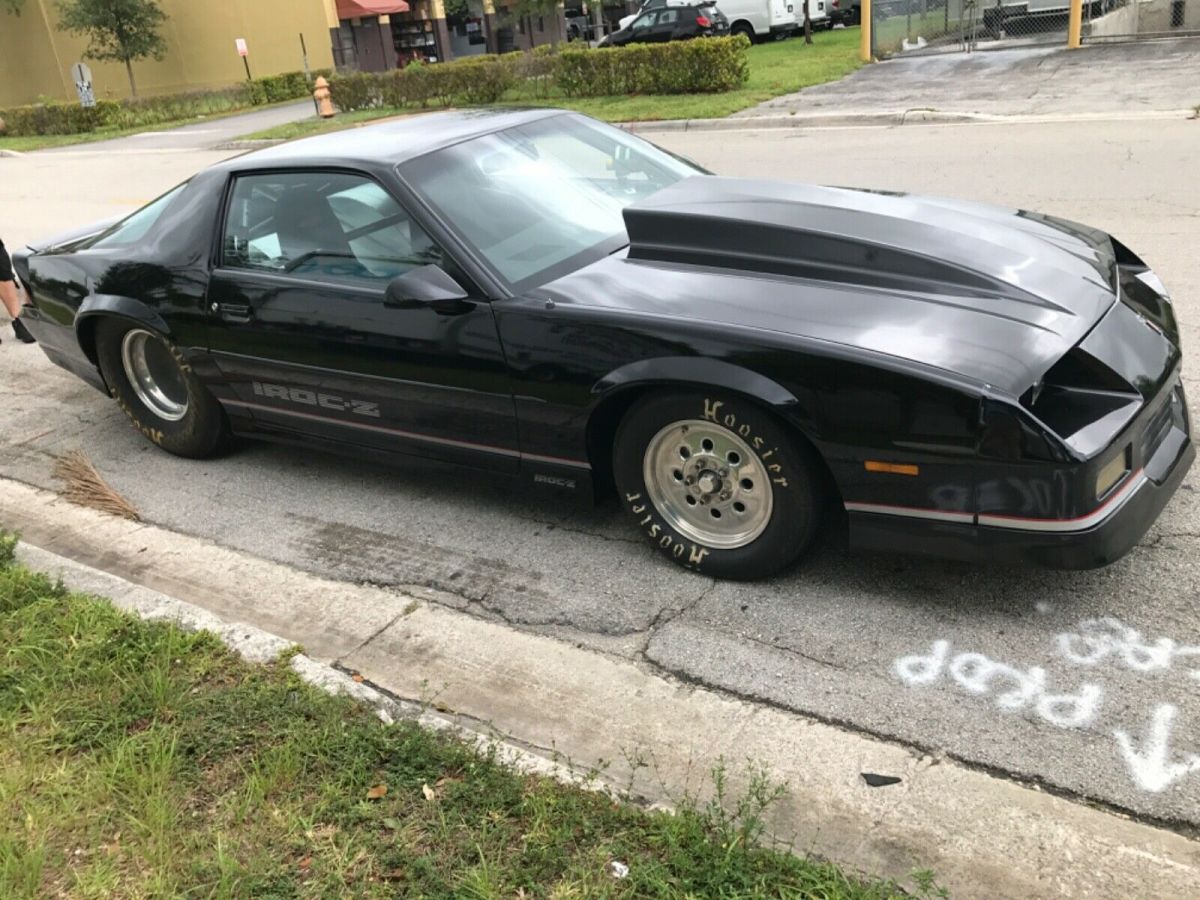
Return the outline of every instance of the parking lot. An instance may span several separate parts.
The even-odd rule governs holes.
[[[225,459],[200,463],[171,458],[143,441],[109,400],[49,364],[35,347],[16,346],[6,332],[0,360],[6,410],[0,421],[3,475],[50,488],[53,455],[80,447],[151,522],[322,574],[357,582],[422,588],[422,596],[494,620],[639,661],[657,671],[909,744],[1191,831],[1200,821],[1200,625],[1195,608],[1200,589],[1200,476],[1192,473],[1151,533],[1129,557],[1104,570],[1081,573],[979,568],[906,558],[850,556],[832,528],[805,564],[787,576],[756,584],[717,583],[679,570],[655,556],[614,503],[596,510],[574,509],[504,481],[418,463],[399,469],[251,443]],[[664,134],[650,137],[719,173],[938,193],[1051,212],[1109,229],[1146,258],[1173,292],[1188,352],[1200,336],[1200,216],[1196,205],[1195,152],[1200,122],[1180,121],[920,126]],[[151,149],[130,142],[122,148],[0,159],[0,207],[9,244],[135,207],[222,154],[178,147]],[[1192,365],[1184,369],[1194,418],[1200,389]]]

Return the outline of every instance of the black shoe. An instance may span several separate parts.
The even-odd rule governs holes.
[[[18,319],[14,319],[12,323],[13,329],[16,336],[22,343],[34,343],[36,339],[29,332],[23,322]]]

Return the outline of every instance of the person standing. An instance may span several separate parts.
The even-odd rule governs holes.
[[[0,301],[11,317],[14,333],[19,340],[26,343],[33,343],[34,339],[19,318],[21,307],[20,296],[10,258],[2,240],[0,240]]]

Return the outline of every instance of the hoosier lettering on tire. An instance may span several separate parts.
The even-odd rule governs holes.
[[[215,454],[228,443],[229,431],[224,413],[211,393],[199,382],[178,350],[162,336],[139,325],[113,318],[106,318],[97,325],[96,346],[101,372],[115,399],[139,432],[167,451],[183,457],[202,458]]]
[[[636,403],[624,417],[616,434],[613,469],[622,504],[652,544],[665,556],[679,564],[716,577],[743,579],[767,577],[794,563],[810,542],[817,526],[819,493],[816,473],[807,453],[767,412],[736,394],[690,392],[652,395]]]

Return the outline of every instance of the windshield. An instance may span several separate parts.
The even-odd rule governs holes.
[[[549,281],[627,244],[622,208],[701,170],[623,131],[579,116],[556,116],[473,139],[429,154],[399,167],[404,178],[517,292]]]

